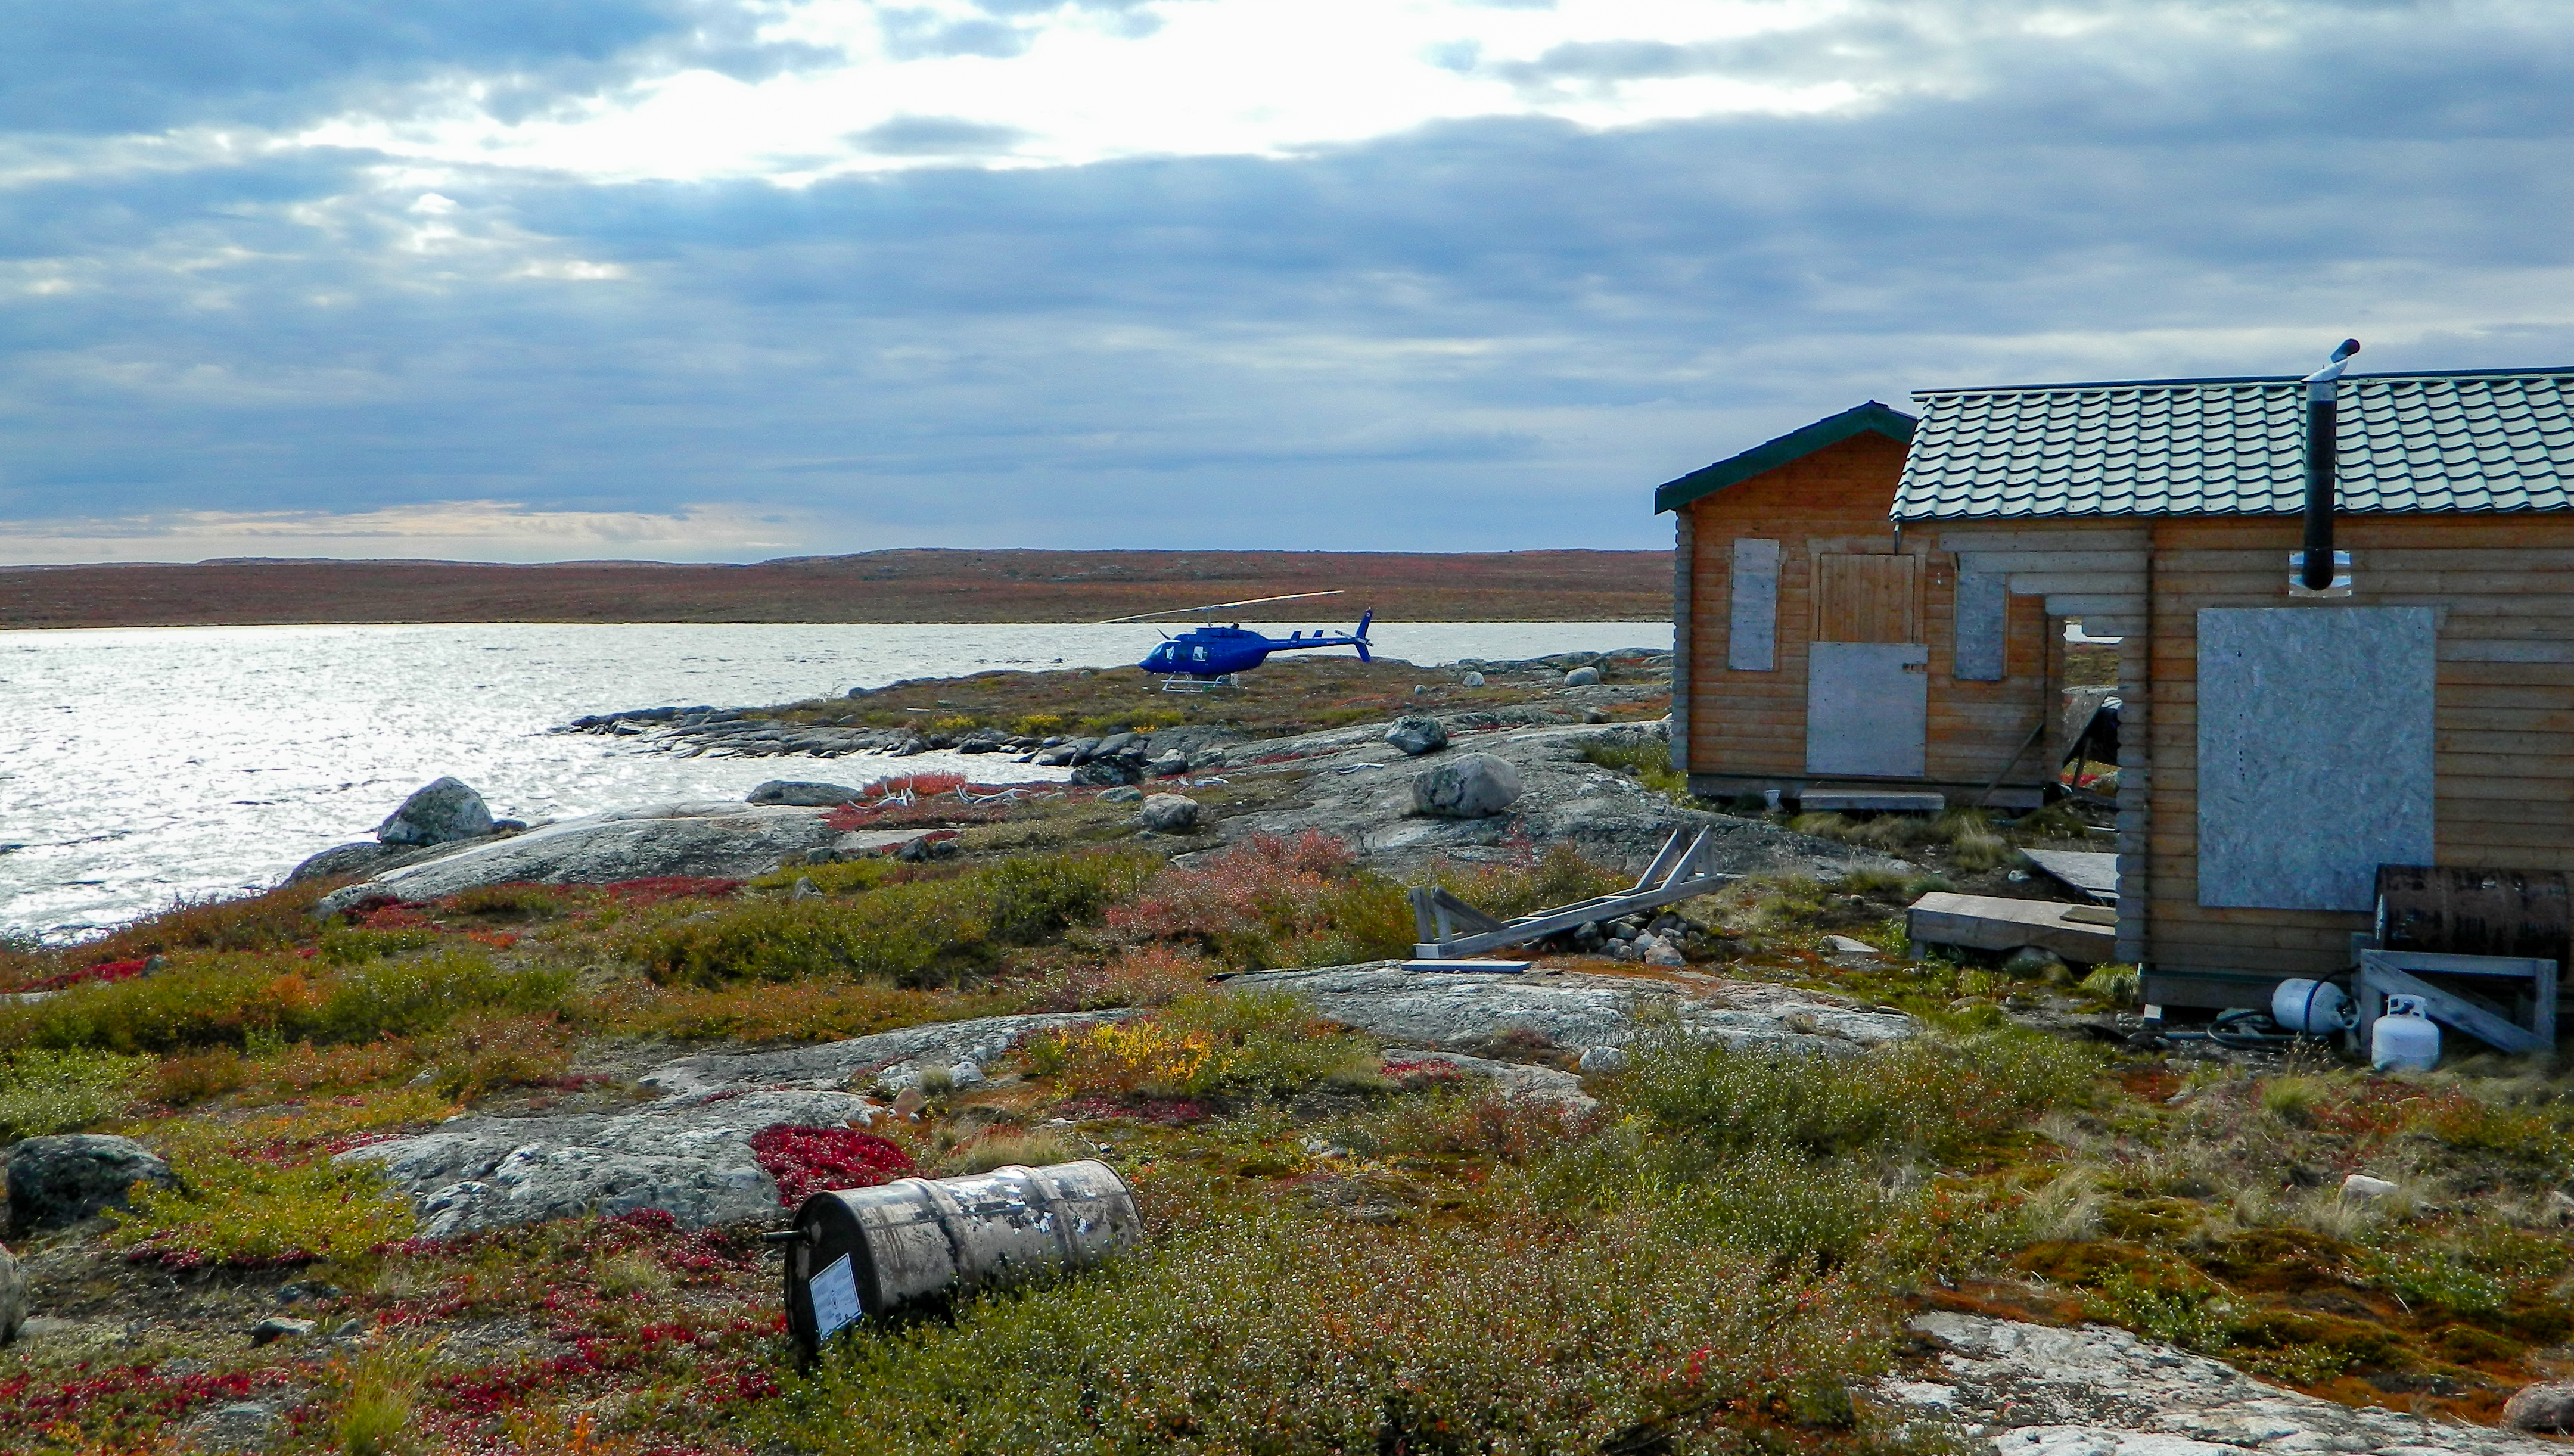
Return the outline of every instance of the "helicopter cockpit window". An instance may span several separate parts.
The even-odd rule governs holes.
[[[1196,661],[1203,662],[1207,660],[1207,651],[1205,647],[1201,646],[1194,649],[1194,657]]]

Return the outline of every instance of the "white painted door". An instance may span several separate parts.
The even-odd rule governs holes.
[[[1928,647],[1921,643],[1810,643],[1808,660],[1807,770],[1811,774],[1919,778],[1926,772],[1928,675]]]

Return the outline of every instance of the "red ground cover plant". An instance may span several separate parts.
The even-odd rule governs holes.
[[[363,928],[381,930],[431,928],[436,924],[426,912],[426,906],[411,902],[393,901],[373,905],[363,909],[356,919],[356,924]]]
[[[81,1449],[126,1449],[120,1442],[141,1438],[207,1404],[244,1400],[258,1390],[288,1384],[289,1372],[277,1369],[164,1375],[152,1364],[100,1367],[84,1361],[67,1371],[33,1373],[0,1381],[0,1437],[31,1438],[65,1425],[98,1439],[103,1445]]]
[[[76,984],[91,982],[107,983],[132,978],[143,973],[149,963],[144,958],[103,962],[79,969],[60,973],[28,984],[18,989],[29,991],[61,989]]]
[[[778,1182],[780,1206],[792,1208],[817,1191],[875,1186],[916,1172],[911,1156],[890,1139],[844,1127],[804,1127],[781,1124],[762,1129],[749,1140],[756,1160]]]

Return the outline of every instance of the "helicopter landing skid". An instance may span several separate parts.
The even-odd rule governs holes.
[[[1166,677],[1160,690],[1166,694],[1201,694],[1227,690],[1242,691],[1237,675],[1228,674],[1219,677],[1203,679],[1177,676]]]

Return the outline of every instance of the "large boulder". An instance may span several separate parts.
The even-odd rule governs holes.
[[[487,884],[518,882],[602,884],[657,876],[751,877],[778,867],[789,854],[802,855],[831,845],[838,836],[821,809],[718,801],[656,805],[560,821],[522,834],[465,846],[434,859],[389,870],[323,897],[316,912],[327,917],[376,899],[431,900]]]
[[[437,844],[487,836],[495,832],[494,819],[479,792],[453,776],[443,776],[411,794],[375,831],[382,843],[408,845]]]
[[[2517,1392],[2507,1401],[2502,1414],[2502,1423],[2511,1429],[2546,1434],[2574,1434],[2574,1382],[2552,1381],[2528,1385]]]
[[[1565,682],[1568,687],[1582,687],[1597,686],[1602,681],[1600,672],[1594,667],[1581,667],[1568,672],[1565,677]]]
[[[1385,734],[1385,741],[1409,756],[1420,756],[1445,748],[1449,742],[1449,736],[1444,727],[1431,717],[1415,715],[1399,719]]]
[[[27,1310],[27,1288],[25,1275],[5,1245],[0,1247],[0,1345],[11,1344],[24,1324]]]
[[[65,1134],[25,1139],[9,1149],[5,1178],[10,1226],[25,1233],[69,1226],[109,1208],[130,1208],[129,1191],[135,1183],[147,1181],[170,1187],[178,1182],[166,1161],[131,1138],[97,1134]]]
[[[863,791],[858,788],[822,782],[789,780],[767,780],[754,787],[744,801],[757,805],[779,805],[817,807],[832,807],[856,800]]]
[[[1414,812],[1432,817],[1464,819],[1489,817],[1506,812],[1524,791],[1519,769],[1504,759],[1483,752],[1456,755],[1416,775],[1412,783]]]
[[[1195,828],[1200,818],[1200,805],[1182,794],[1153,794],[1143,800],[1138,815],[1139,822],[1147,829],[1167,833],[1185,833]]]
[[[1136,783],[1142,776],[1142,768],[1121,758],[1096,757],[1077,766],[1070,775],[1069,782],[1076,785],[1091,786],[1105,785],[1120,786]]]

